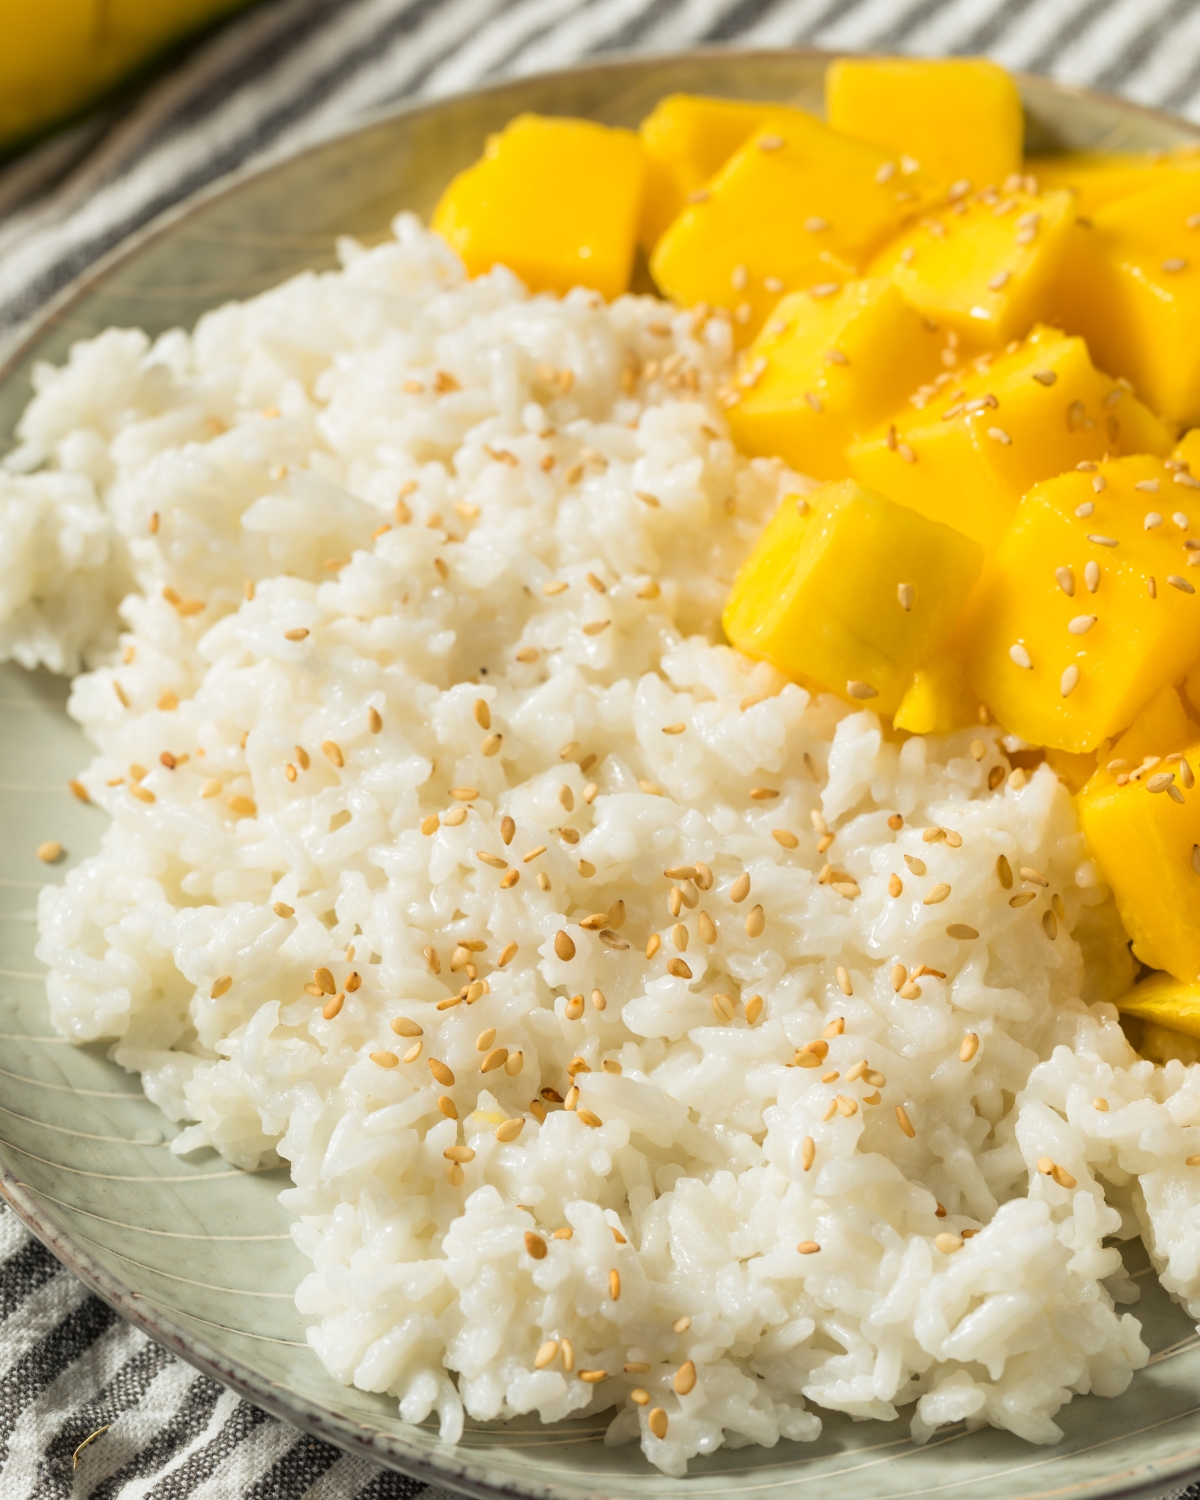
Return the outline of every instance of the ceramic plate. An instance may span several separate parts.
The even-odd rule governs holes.
[[[176,1159],[166,1147],[173,1130],[101,1048],[75,1048],[50,1034],[40,967],[34,958],[36,897],[47,872],[33,852],[43,839],[62,840],[73,863],[97,847],[102,815],[72,799],[65,785],[89,754],[82,736],[65,715],[66,684],[10,666],[0,674],[0,1189],[47,1246],[125,1316],[188,1360],[294,1424],[401,1470],[481,1495],[587,1498],[818,1496],[842,1478],[859,1500],[1131,1496],[1165,1489],[1200,1468],[1200,1340],[1184,1314],[1162,1293],[1144,1258],[1132,1267],[1144,1294],[1137,1310],[1154,1357],[1119,1401],[1077,1397],[1060,1416],[1066,1440],[1055,1448],[1033,1448],[1006,1434],[951,1428],[917,1449],[903,1420],[888,1425],[828,1417],[819,1442],[722,1451],[676,1482],[650,1469],[636,1447],[604,1447],[604,1413],[545,1430],[534,1421],[469,1425],[459,1445],[439,1444],[435,1427],[403,1425],[390,1400],[335,1385],[310,1351],[290,1293],[305,1270],[276,1199],[283,1174],[236,1172],[216,1156]],[[0,453],[29,394],[33,361],[62,359],[71,341],[117,322],[161,332],[230,297],[248,295],[302,268],[329,265],[337,232],[379,239],[397,209],[429,210],[446,178],[477,155],[484,135],[521,110],[587,115],[612,124],[635,124],[664,93],[678,90],[779,99],[818,109],[825,58],[817,53],[715,53],[610,63],[523,81],[381,118],[270,169],[220,185],[119,249],[66,296],[0,376]],[[1113,100],[1031,79],[1023,81],[1032,144],[1142,149],[1169,147],[1200,135],[1192,126]]]

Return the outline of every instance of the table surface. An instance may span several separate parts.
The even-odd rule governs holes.
[[[193,49],[170,71],[0,168],[0,353],[51,298],[94,260],[158,213],[232,169],[278,157],[395,101],[434,98],[481,84],[621,51],[663,51],[708,44],[797,45],[919,53],[986,54],[1005,65],[1105,89],[1200,120],[1200,7],[1189,0],[507,0],[267,0]],[[0,1209],[0,1500],[411,1500],[423,1486],[298,1433],[191,1369],[127,1325],[56,1262],[7,1209]],[[104,1427],[76,1471],[71,1457],[84,1436]],[[430,1489],[422,1500],[450,1500]]]

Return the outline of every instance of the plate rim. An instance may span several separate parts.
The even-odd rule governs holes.
[[[458,1445],[424,1451],[403,1436],[340,1415],[316,1401],[263,1378],[240,1360],[227,1356],[107,1270],[12,1167],[0,1141],[0,1195],[56,1259],[131,1324],[195,1368],[296,1429],[432,1485],[443,1484],[483,1500],[511,1496],[526,1500],[607,1500],[603,1488],[491,1477],[484,1463],[465,1457]],[[232,170],[168,207],[105,251],[55,294],[31,320],[20,325],[0,364],[0,384],[10,382],[46,335],[79,303],[125,263],[205,209],[255,181],[386,123],[435,114],[460,101],[500,94],[526,83],[562,80],[666,62],[794,58],[827,63],[838,57],[887,54],[803,46],[774,48],[729,46],[653,51],[623,51],[518,78],[507,78],[429,100],[389,105],[367,111],[301,147]],[[1091,1494],[1098,1500],[1140,1500],[1200,1471],[1200,1426],[1188,1451],[1138,1464],[1118,1475],[1021,1493],[1015,1500],[1062,1500]],[[1010,69],[1023,92],[1102,103],[1127,116],[1162,125],[1200,142],[1200,123],[1103,91]],[[651,1486],[664,1477],[647,1469],[644,1482]]]

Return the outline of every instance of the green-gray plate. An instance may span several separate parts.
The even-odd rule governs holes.
[[[720,1451],[677,1482],[652,1471],[636,1448],[603,1446],[604,1413],[548,1429],[529,1421],[469,1425],[458,1445],[441,1444],[434,1426],[408,1427],[388,1399],[341,1387],[325,1374],[309,1347],[291,1293],[305,1269],[276,1198],[282,1175],[241,1173],[216,1157],[176,1159],[167,1148],[172,1128],[101,1048],[77,1048],[50,1034],[41,969],[34,957],[36,898],[48,872],[34,854],[42,840],[62,840],[69,854],[51,878],[98,846],[102,815],[72,799],[65,785],[89,754],[82,736],[65,714],[66,684],[9,666],[0,677],[0,1190],[53,1252],[126,1317],[194,1364],[300,1427],[395,1468],[481,1496],[617,1497],[821,1495],[842,1480],[859,1500],[936,1495],[944,1500],[1133,1495],[1164,1490],[1200,1469],[1200,1340],[1184,1314],[1162,1292],[1144,1257],[1133,1268],[1144,1296],[1136,1309],[1154,1357],[1119,1400],[1078,1397],[1060,1415],[1066,1438],[1054,1448],[1034,1448],[1005,1433],[948,1428],[922,1448],[911,1444],[905,1423],[856,1423],[833,1415],[817,1443]],[[72,342],[112,324],[139,325],[153,332],[185,324],[224,299],[249,295],[303,268],[333,265],[333,237],[343,232],[378,240],[397,209],[428,213],[447,177],[478,155],[484,135],[523,110],[590,116],[611,124],[634,125],[662,95],[678,90],[791,101],[819,110],[825,56],[810,52],[716,52],[591,65],[386,115],[270,168],[220,184],[119,248],[64,296],[0,375],[0,454],[9,445],[35,360],[61,360]],[[1198,139],[1196,127],[1108,98],[1031,78],[1022,80],[1031,146],[1158,150]]]

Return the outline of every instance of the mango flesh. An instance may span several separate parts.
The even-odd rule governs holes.
[[[1200,730],[1189,716],[1179,691],[1173,684],[1168,684],[1150,700],[1104,756],[1105,767],[1116,773],[1122,770],[1130,771],[1140,766],[1149,755],[1163,756],[1180,749],[1200,734]]]
[[[960,199],[912,226],[885,248],[871,265],[870,274],[892,278],[914,307],[956,331],[968,349],[995,349],[1026,333],[1033,323],[1050,317],[1055,310],[1062,269],[1076,215],[1072,196],[1064,191],[1032,195],[1021,191],[1001,196],[993,192]]]
[[[964,537],[850,481],[823,486],[806,498],[785,497],[738,576],[722,617],[729,642],[748,656],[768,659],[785,672],[890,716],[899,707],[916,669],[948,633],[982,567],[982,550]]]
[[[1003,183],[1009,175],[1020,170],[1024,126],[1022,105],[1016,85],[1006,70],[984,59],[841,58],[831,63],[826,74],[826,109],[829,123],[840,132],[913,157],[925,171],[949,185],[964,180],[979,188]]]
[[[638,240],[648,254],[671,221],[685,206],[689,193],[701,188],[773,113],[785,118],[794,112],[779,106],[676,93],[662,99],[638,129],[646,159],[646,181]]]
[[[783,298],[743,359],[741,374],[725,403],[733,439],[745,454],[779,456],[799,472],[829,480],[847,475],[846,444],[877,423],[940,369],[943,342],[907,303],[896,287],[885,281],[851,281],[829,297],[814,298],[802,291]]]
[[[1029,742],[1078,753],[1090,751],[1128,725],[1163,686],[1178,681],[1200,654],[1200,606],[1184,530],[1172,517],[1172,471],[1159,459],[1139,455],[1099,464],[1093,472],[1071,472],[1037,484],[1021,502],[1014,521],[997,548],[964,625],[969,683],[1002,724]]]
[[[1200,1038],[1200,984],[1181,981],[1169,973],[1159,972],[1145,978],[1118,999],[1116,1008],[1124,1014],[1137,1016],[1144,1020],[1196,1038]]]
[[[877,431],[849,445],[846,456],[850,472],[861,484],[876,488],[934,520],[958,528],[988,549],[996,545],[1013,517],[1022,496],[1032,484],[1110,452],[1167,453],[1171,435],[1138,400],[1093,366],[1084,342],[1049,328],[1038,328],[1014,351],[968,365],[920,407],[910,403]]]
[[[174,40],[220,16],[244,7],[249,0],[172,0],[168,5],[149,0],[45,0],[38,5],[12,4],[2,6],[3,43],[0,47],[0,147],[20,139],[93,102],[127,73]]]
[[[917,669],[893,719],[893,728],[915,734],[946,734],[978,721],[978,701],[966,684],[961,660],[956,653],[943,649],[935,657]]]
[[[1077,213],[1086,219],[1112,203],[1154,186],[1178,173],[1200,170],[1200,153],[1192,147],[1168,154],[1156,152],[1135,153],[1074,152],[1028,158],[1023,170],[1035,179],[1041,190],[1069,190],[1075,194]]]
[[[1123,786],[1108,769],[1100,769],[1077,799],[1080,822],[1094,860],[1112,890],[1123,923],[1133,942],[1133,952],[1142,962],[1192,986],[1200,979],[1200,852],[1200,788],[1185,784],[1194,777],[1191,768],[1200,764],[1200,744],[1193,744],[1176,760],[1166,760],[1138,779],[1126,779]],[[1140,985],[1119,1004],[1119,1008],[1177,1030],[1189,1031],[1196,1013],[1187,998],[1163,981],[1147,993]],[[1169,776],[1166,790],[1155,790]]]
[[[857,274],[879,247],[938,193],[936,185],[919,173],[904,173],[896,156],[834,132],[814,118],[796,110],[785,128],[773,122],[753,135],[707,185],[703,201],[691,201],[659,239],[651,259],[652,277],[666,296],[686,306],[701,302],[731,310],[739,342],[745,344],[755,335],[784,292],[817,287],[830,294]]]
[[[1200,343],[1194,334],[1200,320],[1200,171],[1175,174],[1170,181],[1110,204],[1093,215],[1091,228],[1078,228],[1073,235],[1063,277],[1061,301],[1065,326],[1085,336],[1097,359],[1106,368],[1130,380],[1140,396],[1166,419],[1185,424],[1200,422]]]
[[[640,142],[634,133],[581,120],[522,115],[488,141],[483,158],[450,181],[434,213],[431,226],[458,252],[472,277],[504,263],[533,291],[565,293],[575,286],[589,287],[611,300],[627,289],[634,254],[645,170]]]

